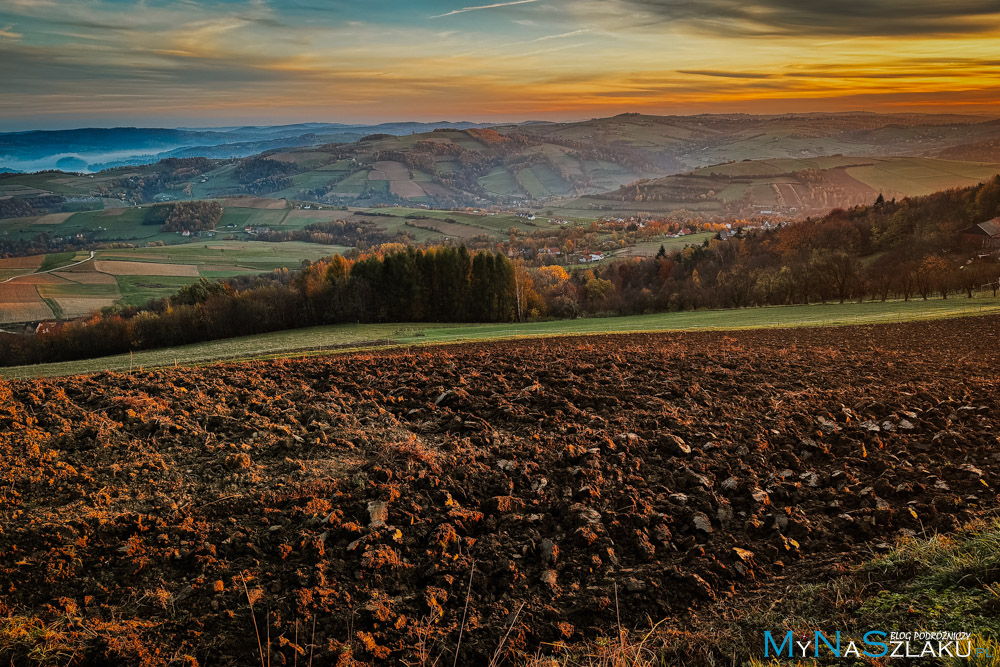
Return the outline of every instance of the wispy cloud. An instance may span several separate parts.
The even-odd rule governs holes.
[[[678,70],[678,73],[682,74],[722,78],[745,79],[761,79],[770,78],[774,75],[766,73],[746,72],[711,70]]]
[[[800,0],[613,0],[621,7],[641,14],[644,18],[671,23],[681,22],[702,32],[728,36],[810,36],[825,35],[848,36],[932,36],[961,35],[992,32],[1000,28],[1000,5],[994,0],[955,0],[945,3],[935,0]]]
[[[524,41],[512,42],[501,45],[501,48],[512,46],[531,44],[535,43],[548,41],[552,40],[568,38],[585,34],[590,32],[590,29],[580,29],[572,31],[558,34],[546,35],[533,39]]]
[[[13,25],[8,25],[0,29],[0,39],[4,39],[19,40],[22,36],[22,34],[13,31]]]
[[[430,17],[431,19],[441,18],[474,11],[492,9],[538,2],[540,0],[512,0],[512,1],[476,6],[471,6],[465,7],[441,14]]]

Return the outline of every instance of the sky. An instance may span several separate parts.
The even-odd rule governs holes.
[[[1000,115],[1000,0],[527,0],[210,0],[0,0],[0,131],[90,126],[208,126],[316,121],[362,123],[409,120],[491,122],[582,119],[631,112],[670,114],[745,112],[770,113],[817,111],[937,112]]]

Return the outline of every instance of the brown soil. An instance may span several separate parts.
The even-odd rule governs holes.
[[[472,345],[393,352],[0,384],[0,612],[38,617],[76,634],[79,664],[161,664],[188,655],[202,664],[250,665],[260,661],[248,596],[265,646],[269,633],[273,664],[293,664],[296,627],[300,646],[316,644],[316,664],[333,664],[349,654],[364,662],[411,660],[423,637],[448,652],[456,645],[473,564],[474,570],[459,664],[485,664],[513,624],[504,649],[532,651],[547,642],[582,640],[615,633],[617,604],[623,626],[639,628],[726,600],[748,585],[802,569],[796,564],[862,558],[870,546],[918,531],[947,531],[997,505],[995,481],[1000,473],[997,329],[1000,317],[848,328],[584,337]]]

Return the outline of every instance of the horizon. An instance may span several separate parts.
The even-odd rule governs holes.
[[[302,125],[342,125],[346,127],[375,127],[383,125],[414,123],[426,125],[466,123],[482,127],[536,123],[569,124],[633,114],[650,117],[692,117],[732,116],[765,117],[839,115],[841,116],[868,115],[883,116],[964,117],[980,119],[984,122],[1000,119],[1000,113],[962,113],[950,111],[931,112],[891,111],[884,112],[860,109],[837,111],[791,111],[780,113],[716,112],[690,113],[646,113],[625,111],[607,116],[544,119],[528,118],[518,120],[420,119],[413,118],[381,120],[369,122],[345,120],[298,120],[276,119],[272,122],[232,122],[207,125],[116,124],[112,122],[80,125],[71,123],[64,126],[52,125],[42,127],[32,126],[16,129],[10,129],[0,122],[0,134],[14,134],[95,129],[103,130],[120,129],[159,129],[201,131],[217,131],[248,127],[278,127]]]
[[[67,0],[0,0],[0,76],[7,84],[0,102],[0,127],[5,131],[96,126],[195,127],[300,123],[331,117],[347,123],[375,124],[401,117],[418,121],[472,117],[485,124],[604,117],[630,112],[664,115],[727,113],[775,114],[867,110],[877,113],[949,113],[987,115],[1000,113],[1000,62],[995,57],[1000,11],[990,0],[961,0],[946,7],[927,0],[848,2],[835,7],[817,2],[711,0],[707,3],[655,0],[511,0],[495,2],[432,0],[414,5],[393,0],[372,6],[341,0],[318,5],[311,0],[214,0],[210,2],[95,0],[84,5]]]

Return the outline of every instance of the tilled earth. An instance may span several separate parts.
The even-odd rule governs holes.
[[[0,616],[37,618],[75,639],[79,664],[257,664],[270,649],[270,663],[333,664],[417,661],[421,650],[452,657],[463,621],[460,664],[485,664],[495,652],[535,651],[559,640],[569,644],[615,633],[617,625],[641,629],[726,600],[803,560],[850,561],[907,534],[949,530],[997,506],[1000,453],[998,317],[924,323],[845,328],[585,337],[489,344],[0,384]]]

